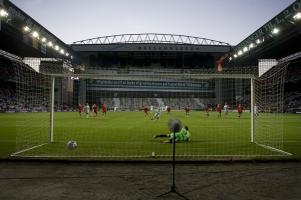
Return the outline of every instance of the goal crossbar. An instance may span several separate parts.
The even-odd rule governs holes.
[[[178,73],[160,74],[148,74],[145,76],[146,74],[121,74],[106,73],[102,74],[47,74],[48,76],[60,78],[64,77],[88,79],[95,79],[116,80],[147,80],[162,79],[162,75],[166,78],[177,79],[256,79],[257,77],[253,74],[202,74],[204,73],[198,74],[182,74]]]

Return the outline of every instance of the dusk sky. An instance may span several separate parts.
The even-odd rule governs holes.
[[[292,3],[295,0],[147,0],[42,0],[12,0],[12,2],[32,17],[42,25],[65,42],[69,44],[76,41],[101,36],[128,33],[166,33],[179,34],[202,37],[221,41],[236,45]]]

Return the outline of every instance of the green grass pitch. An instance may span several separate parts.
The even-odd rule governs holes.
[[[181,120],[183,125],[187,125],[191,134],[191,141],[187,143],[177,143],[177,155],[182,156],[187,156],[192,159],[198,159],[201,157],[218,157],[239,156],[243,158],[263,156],[280,156],[280,153],[261,147],[250,142],[250,114],[245,112],[240,120],[235,113],[231,113],[226,117],[223,113],[222,118],[218,118],[216,112],[211,112],[209,117],[206,117],[204,112],[196,111],[192,111],[188,117],[181,111],[169,113],[163,112],[159,120],[150,120],[153,113],[149,113],[150,117],[144,117],[144,112],[108,112],[107,116],[100,115],[95,118],[91,117],[87,119],[84,115],[81,119],[77,112],[56,112],[54,115],[54,143],[48,144],[49,117],[49,113],[22,113],[0,114],[0,157],[5,158],[17,151],[29,149],[16,155],[18,156],[49,157],[96,157],[100,157],[104,158],[109,157],[130,158],[134,159],[139,158],[154,158],[151,153],[155,153],[155,158],[164,158],[171,155],[172,151],[172,144],[164,144],[162,139],[153,139],[153,136],[157,134],[168,133],[167,121],[171,118],[177,118]],[[274,145],[280,145],[281,149],[293,154],[292,158],[301,158],[301,115],[296,115],[284,114],[284,132],[283,145],[277,140]],[[77,141],[78,147],[74,150],[68,150],[65,145],[69,140],[73,140]],[[29,148],[43,144],[41,146],[31,149]],[[276,140],[270,134],[271,140]]]

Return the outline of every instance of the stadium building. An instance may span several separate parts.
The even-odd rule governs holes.
[[[168,73],[173,72],[186,73],[190,70],[208,70],[219,71],[223,68],[232,68],[246,66],[258,66],[258,60],[271,59],[279,60],[299,52],[300,30],[297,13],[300,9],[300,2],[297,1],[271,20],[265,24],[236,46],[232,46],[228,43],[197,37],[180,35],[151,33],[139,34],[125,34],[99,37],[75,42],[70,45],[66,44],[9,1],[1,1],[2,14],[1,25],[1,48],[4,54],[12,54],[18,57],[21,62],[41,72],[48,73],[74,73],[97,74],[112,72],[117,74],[121,73],[138,74]],[[186,99],[183,104],[176,106],[180,108],[187,104],[193,104],[195,108],[202,109],[205,104],[196,99],[211,99],[204,103],[211,104],[230,102],[235,102],[235,98],[243,96],[244,87],[237,88],[234,83],[228,80],[194,82],[177,83],[169,82],[168,86],[164,81],[102,80],[85,80],[74,82],[74,89],[73,83],[66,81],[56,81],[57,103],[62,104],[75,105],[79,102],[96,102],[100,104],[106,98],[113,108],[117,98],[127,98],[138,97],[136,92],[143,91],[139,98],[155,98],[155,105],[162,103],[160,98],[180,97]],[[236,87],[235,92],[223,94],[223,88]],[[247,88],[249,87],[248,83],[239,83]],[[70,101],[72,94],[74,98]],[[66,90],[70,92],[62,92]]]
[[[97,80],[81,81],[81,90],[83,94],[87,94],[87,98],[89,102],[95,102],[102,97],[111,98],[122,98],[122,100],[127,101],[132,98],[144,98],[146,105],[150,103],[150,99],[154,99],[153,105],[166,104],[163,99],[173,97],[186,99],[186,104],[193,104],[197,109],[197,103],[189,102],[189,98],[195,99],[200,98],[215,98],[214,81],[203,81],[198,83],[186,81],[185,82],[173,81],[168,82],[155,80],[149,82],[148,77],[154,74],[171,73],[183,73],[199,69],[215,71],[218,59],[226,53],[230,51],[231,47],[229,44],[217,41],[202,38],[179,35],[148,33],[145,34],[127,34],[101,37],[75,42],[71,46],[72,48],[82,60],[85,69],[84,73],[91,74],[115,73],[117,76],[121,73],[143,75],[145,80],[132,80],[134,78],[121,80]],[[131,110],[143,107],[143,101],[137,105],[131,105],[125,109],[131,109]],[[185,105],[177,105],[175,109],[181,109]],[[85,102],[85,95],[82,95],[81,102]],[[136,96],[139,91],[140,95]]]

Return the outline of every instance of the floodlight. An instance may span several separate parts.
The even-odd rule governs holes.
[[[243,53],[241,49],[239,52],[238,50],[238,55],[242,55]]]
[[[48,45],[49,47],[53,47],[53,43],[50,41],[49,40]]]
[[[68,51],[65,55],[68,57],[69,55]]]
[[[301,18],[301,12],[297,12],[299,13],[296,13],[293,17],[294,20],[300,20]]]
[[[25,32],[29,32],[31,30],[28,26],[24,26],[24,28],[23,28]]]
[[[237,58],[237,54],[234,54],[234,57]]]
[[[0,11],[0,17],[8,17],[8,12],[6,10],[2,9]]]
[[[232,59],[232,57],[229,57],[229,61],[233,60]]]
[[[39,37],[39,33],[37,31],[33,31],[32,34],[32,35],[34,38],[38,38]]]
[[[280,30],[278,28],[274,28],[272,31],[272,34],[278,34]]]
[[[248,50],[248,47],[244,47],[243,50],[245,52],[249,51]]]
[[[44,36],[41,40],[42,42],[46,42],[47,40]]]
[[[61,49],[60,52],[62,54],[64,54],[65,53],[63,49]]]
[[[254,44],[252,42],[249,46],[249,50],[250,49],[254,47]]]
[[[256,41],[257,44],[260,44],[261,42],[260,38],[259,40],[258,38]]]
[[[60,47],[57,45],[55,45],[55,50],[59,51]]]

